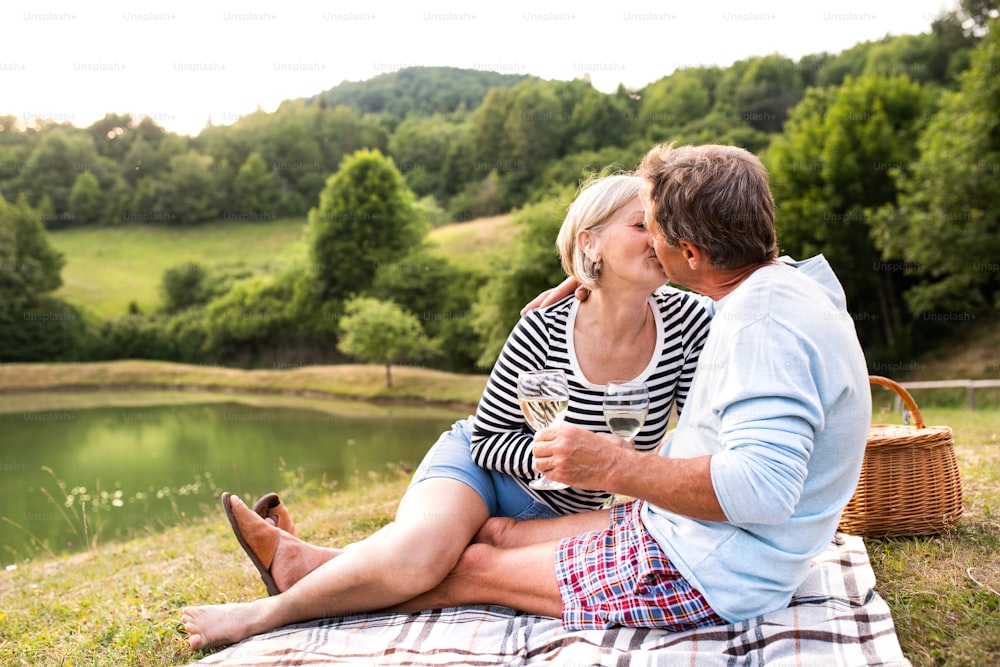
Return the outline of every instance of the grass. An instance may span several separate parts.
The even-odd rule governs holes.
[[[203,656],[190,653],[177,625],[178,609],[185,605],[252,599],[264,591],[214,502],[204,507],[204,515],[161,533],[151,533],[123,542],[109,542],[73,556],[19,562],[15,570],[0,572],[0,665],[178,665]],[[925,407],[927,424],[949,424],[955,429],[955,446],[965,485],[965,514],[957,529],[941,537],[866,539],[880,593],[891,607],[903,652],[916,666],[998,664],[1000,655],[1000,409],[971,410]],[[464,377],[400,369],[419,390],[401,389],[388,395],[381,391],[382,369],[352,369],[342,376],[333,369],[294,369],[290,371],[242,371],[132,361],[106,364],[10,365],[0,366],[0,387],[20,390],[4,396],[4,405],[23,410],[147,400],[142,393],[122,390],[129,384],[169,387],[178,382],[191,383],[199,392],[216,391],[229,381],[240,392],[259,386],[286,395],[283,400],[321,403],[326,400],[302,393],[352,389],[360,396],[417,400],[432,394],[447,402],[478,398],[482,376],[459,389]],[[290,477],[283,494],[295,508],[297,525],[306,539],[327,544],[342,544],[357,540],[390,520],[408,479],[404,473],[390,471],[334,489]],[[120,387],[112,391],[76,392],[57,391],[63,387]],[[874,421],[891,420],[881,412]]]
[[[76,556],[19,564],[15,570],[0,572],[0,664],[37,667],[55,665],[72,667],[118,665],[148,666],[181,665],[204,656],[192,653],[178,627],[179,609],[185,605],[251,599],[264,593],[261,582],[235,541],[220,509],[215,502],[204,510],[207,518],[195,519],[185,525],[125,542],[108,544]],[[342,544],[355,541],[389,521],[408,480],[400,471],[332,492],[325,488],[301,488],[284,494],[294,506],[299,533],[311,541]]]
[[[228,274],[265,274],[279,271],[307,259],[308,251],[303,234],[306,218],[289,218],[266,222],[220,221],[193,227],[171,227],[159,225],[128,225],[119,227],[58,230],[49,232],[50,243],[65,255],[66,263],[62,271],[63,286],[54,294],[83,307],[101,319],[123,316],[133,300],[145,314],[157,311],[161,305],[160,286],[163,273],[167,268],[189,261],[197,262],[211,270]],[[484,260],[499,246],[513,238],[509,214],[438,227],[430,232],[429,239],[436,247],[436,253],[449,258],[461,267],[480,269],[487,265]]]
[[[939,537],[865,539],[878,584],[876,588],[891,608],[903,653],[916,665],[984,665],[1000,663],[1000,409],[976,410],[928,408],[923,411],[927,424],[943,424],[953,427],[956,453],[963,479],[965,500],[963,517],[956,529]]]
[[[306,257],[306,247],[303,241],[304,217],[254,223],[223,221],[192,227],[171,227],[159,225],[131,225],[109,228],[90,228],[53,231],[48,234],[51,244],[65,255],[66,263],[62,270],[63,286],[54,294],[86,309],[103,319],[126,315],[129,303],[133,301],[146,313],[157,311],[161,302],[159,291],[162,274],[167,268],[188,261],[198,262],[210,269],[230,273],[264,273],[276,271]]]
[[[447,258],[461,268],[480,270],[488,266],[488,258],[499,248],[513,240],[517,230],[510,224],[511,214],[478,219],[466,222],[451,224],[436,228],[429,234],[429,241],[436,245],[435,252]]]

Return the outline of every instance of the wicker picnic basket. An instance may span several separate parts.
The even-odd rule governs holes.
[[[871,384],[883,386],[898,394],[909,410],[914,425],[893,425],[877,424],[870,427],[860,479],[855,492],[842,514],[839,530],[845,533],[869,537],[935,535],[945,532],[957,524],[963,512],[963,496],[962,483],[954,451],[952,428],[945,426],[925,426],[921,413],[910,393],[896,382],[882,376],[870,376]]]

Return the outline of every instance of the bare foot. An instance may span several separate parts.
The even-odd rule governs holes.
[[[181,620],[188,635],[188,640],[192,649],[198,650],[235,643],[260,632],[253,623],[260,621],[259,616],[250,613],[250,603],[232,603],[206,606],[185,607],[182,611]]]

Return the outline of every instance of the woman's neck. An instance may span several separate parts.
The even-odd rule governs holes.
[[[630,379],[640,376],[648,366],[656,351],[656,320],[648,304],[648,294],[610,294],[605,288],[592,292],[589,298],[580,304],[572,334],[576,359],[585,378],[595,384],[604,384],[615,379]]]
[[[648,302],[649,294],[634,293],[629,295],[617,293],[613,295],[602,289],[593,290],[587,300],[581,303],[577,318],[578,324],[598,333],[607,340],[612,341],[628,342],[640,337],[650,324],[652,319]]]

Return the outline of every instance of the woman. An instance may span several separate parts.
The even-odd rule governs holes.
[[[235,642],[248,636],[301,620],[390,608],[439,585],[490,517],[530,518],[551,517],[600,507],[610,496],[604,491],[572,489],[538,492],[527,485],[535,476],[531,447],[533,437],[517,405],[515,385],[519,370],[562,368],[570,382],[570,405],[565,421],[596,431],[606,431],[601,406],[604,384],[613,379],[634,379],[648,384],[652,403],[644,427],[633,441],[637,450],[653,451],[664,437],[672,406],[681,410],[710,321],[698,297],[664,286],[665,275],[655,255],[639,195],[643,180],[630,175],[613,175],[589,182],[570,207],[557,240],[565,271],[593,292],[584,303],[570,297],[523,317],[511,333],[492,372],[474,419],[459,422],[430,449],[398,506],[395,522],[363,541],[343,550],[312,546],[298,539],[287,513],[274,497],[262,499],[253,510],[226,493],[222,502],[240,542],[260,572],[272,596],[249,603],[186,608],[181,617],[194,649]]]

